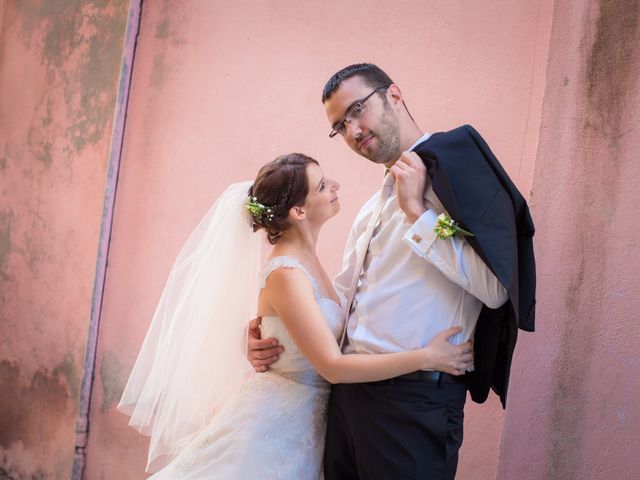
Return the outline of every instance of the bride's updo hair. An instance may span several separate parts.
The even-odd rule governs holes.
[[[260,229],[265,229],[269,243],[276,244],[282,235],[290,226],[288,215],[290,209],[295,206],[300,206],[304,204],[308,191],[308,183],[306,171],[307,165],[311,163],[318,165],[317,161],[303,154],[297,153],[290,153],[279,157],[263,166],[259,171],[255,180],[248,193],[250,199],[264,207],[262,213],[252,213],[251,216],[254,232]]]

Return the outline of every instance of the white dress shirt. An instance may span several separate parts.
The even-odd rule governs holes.
[[[437,215],[445,211],[428,182],[424,197],[427,210],[413,225],[409,224],[403,211],[399,208],[395,189],[383,207],[368,248],[351,307],[343,349],[345,353],[385,353],[411,350],[426,346],[437,333],[454,326],[462,326],[463,330],[451,339],[453,344],[461,344],[471,338],[483,303],[492,308],[500,307],[508,298],[507,292],[462,236],[439,240],[434,232]],[[362,208],[356,217],[346,244],[343,260],[343,271],[334,279],[334,285],[341,298],[348,298],[356,262],[356,243],[366,228],[380,195],[379,190]],[[430,136],[424,135],[410,150]]]

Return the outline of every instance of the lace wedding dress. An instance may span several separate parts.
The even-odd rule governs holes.
[[[150,478],[157,480],[164,479],[259,479],[316,480],[322,477],[322,462],[326,423],[326,409],[329,393],[329,384],[318,375],[293,342],[280,319],[274,316],[263,317],[261,329],[263,338],[275,337],[285,349],[277,363],[271,366],[268,372],[253,375],[225,404],[204,430],[199,433],[171,463]],[[317,283],[297,259],[290,257],[275,257],[265,266],[260,279],[260,288],[264,288],[266,280],[270,273],[279,268],[298,268],[304,271],[312,284],[316,300],[336,338],[341,330],[342,310],[336,302],[320,295]]]

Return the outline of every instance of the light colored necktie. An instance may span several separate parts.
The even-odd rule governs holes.
[[[395,178],[387,169],[381,189],[380,195],[366,228],[362,235],[358,238],[356,246],[356,260],[351,283],[348,293],[345,313],[344,326],[339,345],[342,346],[346,337],[347,328],[352,305],[362,271],[363,266],[370,243],[381,213],[389,198],[394,191]]]

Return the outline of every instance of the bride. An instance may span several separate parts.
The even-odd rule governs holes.
[[[422,369],[446,371],[454,374],[463,372],[472,362],[471,345],[453,346],[447,339],[460,330],[454,327],[439,334],[427,347],[418,350],[378,355],[341,353],[337,340],[345,316],[339,300],[316,254],[316,244],[322,225],[339,211],[338,183],[325,177],[316,160],[295,152],[280,157],[262,167],[254,181],[231,185],[220,197],[187,241],[176,261],[118,408],[131,416],[130,425],[151,437],[147,470],[157,472],[151,479],[217,479],[278,478],[294,480],[322,478],[321,466],[330,383],[379,381]],[[246,358],[247,319],[254,317],[256,296],[263,337],[275,337],[284,348],[280,360],[265,373],[254,374]],[[259,275],[260,237],[250,231],[265,230],[267,239],[274,246],[269,259]]]

